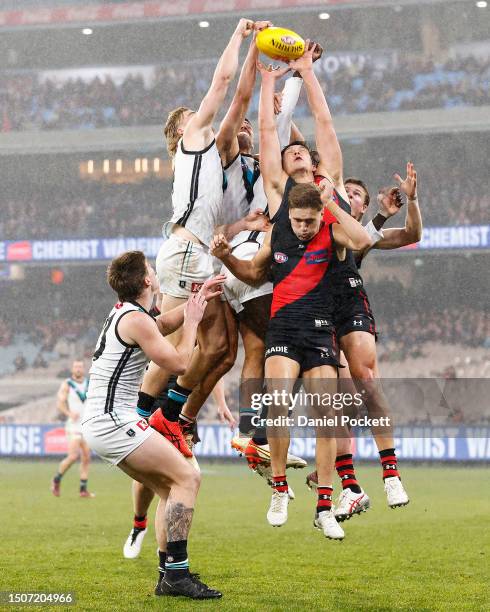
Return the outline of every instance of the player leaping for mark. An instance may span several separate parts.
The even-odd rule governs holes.
[[[221,593],[209,587],[189,573],[187,541],[192,519],[194,504],[200,484],[200,475],[172,444],[148,425],[136,412],[139,387],[149,358],[159,366],[177,374],[184,373],[190,362],[195,347],[197,328],[203,317],[207,302],[222,292],[215,287],[220,281],[210,280],[184,304],[154,319],[149,313],[158,285],[155,273],[140,250],[125,253],[113,260],[108,269],[108,282],[120,299],[110,313],[99,337],[93,359],[82,431],[88,445],[103,458],[155,492],[160,499],[157,511],[156,529],[160,555],[159,581],[155,590],[156,595],[181,595],[196,599],[221,598]],[[183,327],[180,340],[175,347],[162,336]]]
[[[279,391],[291,393],[301,371],[307,392],[316,393],[336,387],[338,358],[332,323],[333,302],[328,299],[329,285],[329,267],[335,250],[342,251],[346,248],[363,249],[370,244],[369,236],[359,223],[337,206],[331,199],[331,190],[324,188],[322,196],[316,185],[302,184],[293,187],[277,212],[275,225],[252,260],[241,260],[233,256],[229,245],[223,235],[213,238],[212,251],[240,280],[253,285],[262,283],[271,272],[273,285],[273,298],[266,342],[265,378],[268,392]],[[332,481],[336,448],[334,432],[317,431],[317,445],[316,458],[320,484],[314,524],[330,539],[343,539],[344,533],[334,516],[332,505]],[[269,436],[274,489],[267,518],[270,525],[278,527],[287,522],[288,488],[286,477],[286,461],[289,444],[289,431],[283,428]],[[279,403],[271,407],[270,417],[287,416],[289,404]],[[338,223],[328,225],[322,222],[324,204],[337,215]],[[317,416],[324,415],[329,411],[322,406],[315,406]]]

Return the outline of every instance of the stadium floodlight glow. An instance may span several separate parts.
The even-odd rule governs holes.
[[[143,158],[142,161],[142,171],[145,173],[149,172],[148,171],[148,160],[147,158]]]
[[[160,159],[158,158],[154,158],[153,165],[153,171],[156,173],[158,173],[160,169]]]
[[[202,28],[208,28],[210,24],[208,21],[200,21],[198,25]]]
[[[110,163],[109,159],[104,159],[103,164],[103,172],[106,174],[108,174],[110,170]]]
[[[93,174],[94,170],[94,161],[92,160],[88,160],[87,165],[87,170],[88,174]]]
[[[122,160],[117,158],[115,166],[116,172],[117,173],[121,173],[122,171]]]
[[[87,27],[82,29],[82,34],[88,36],[92,34],[93,32],[93,30],[91,28]]]
[[[136,158],[135,161],[135,171],[136,173],[140,173],[141,171],[141,160],[140,158]]]
[[[486,8],[488,6],[488,2],[485,0],[481,0],[476,2],[476,6],[479,8]]]
[[[330,18],[330,14],[325,12],[323,12],[318,15],[318,16],[320,20],[328,20]]]

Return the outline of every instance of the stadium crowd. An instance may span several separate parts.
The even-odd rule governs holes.
[[[201,64],[180,64],[176,66],[155,67],[153,77],[147,85],[141,75],[129,73],[121,84],[116,84],[111,76],[97,77],[88,82],[78,79],[71,79],[61,82],[40,79],[38,74],[3,74],[0,78],[0,106],[2,110],[2,130],[92,129],[106,127],[160,124],[170,108],[182,105],[192,105],[203,97],[210,83],[215,63],[209,60]],[[403,56],[384,67],[374,60],[366,60],[363,64],[339,65],[338,71],[329,70],[326,62],[318,62],[316,69],[320,80],[328,95],[332,112],[336,115],[357,113],[488,105],[490,82],[490,58],[480,59],[471,56],[438,63],[433,60]],[[307,115],[307,105],[304,97],[296,109],[297,116]],[[251,116],[255,116],[259,107],[257,90],[251,105]]]
[[[136,185],[121,184],[81,183],[74,188],[64,188],[58,185],[52,189],[40,190],[29,196],[0,196],[1,215],[0,220],[0,239],[9,240],[36,239],[53,239],[85,237],[144,236],[157,236],[162,223],[170,214],[170,183],[149,179],[142,184]],[[420,199],[426,226],[481,224],[489,223],[490,195],[484,188],[485,176],[475,167],[470,177],[464,168],[454,167],[444,173],[444,183],[440,181],[441,173],[431,168],[423,168],[423,183],[420,189]],[[375,202],[370,206],[374,214]]]

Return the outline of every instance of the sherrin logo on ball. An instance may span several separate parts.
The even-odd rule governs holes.
[[[261,52],[273,59],[284,59],[291,60],[296,59],[302,56],[305,50],[305,42],[302,37],[293,31],[285,28],[277,27],[270,27],[258,32],[256,39],[256,45]]]

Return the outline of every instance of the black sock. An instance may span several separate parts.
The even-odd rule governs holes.
[[[167,553],[168,552],[164,551],[163,552],[159,550],[158,552],[159,558],[159,565],[158,569],[160,576],[164,576],[165,574],[165,566]]]
[[[252,440],[255,444],[259,445],[263,445],[268,444],[267,434],[267,430],[265,426],[258,426],[255,430]],[[267,419],[268,415],[268,406],[262,405],[260,413],[260,419]]]
[[[383,480],[389,477],[397,477],[400,479],[397,462],[396,453],[394,448],[390,448],[379,451],[380,459],[382,465],[383,471]]]
[[[63,475],[59,472],[57,472],[53,479],[55,482],[59,483],[61,480]]]
[[[167,553],[165,565],[165,574],[167,580],[174,581],[179,580],[189,574],[189,565],[187,553],[187,540],[180,540],[182,541],[167,542]]]
[[[80,492],[88,491],[87,490],[87,484],[88,480],[86,479],[80,479]]]
[[[138,393],[137,410],[138,415],[144,418],[148,418],[151,414],[153,406],[155,399],[154,397],[141,391]]]
[[[336,457],[335,467],[339,477],[342,482],[342,488],[344,489],[348,488],[355,493],[361,493],[361,488],[356,478],[352,454],[345,454]]]
[[[173,385],[169,386],[167,407],[163,411],[165,418],[170,421],[177,422],[180,413],[192,390],[187,389],[181,386],[176,381]]]
[[[239,409],[239,431],[241,435],[245,436],[249,436],[253,433],[255,428],[252,422],[253,417],[257,414],[255,410],[246,408],[244,409]]]
[[[256,445],[260,445],[260,446],[268,444],[268,440],[266,435],[263,431],[259,433],[254,435],[252,439],[252,440]]]

